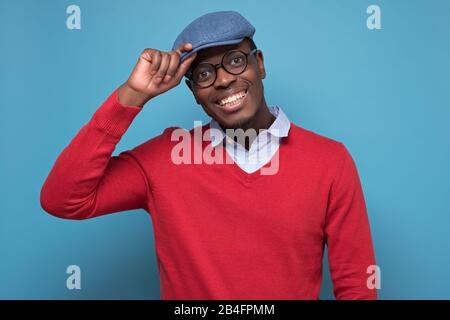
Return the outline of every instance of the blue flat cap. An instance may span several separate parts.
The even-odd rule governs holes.
[[[179,47],[183,43],[192,43],[192,50],[188,52],[183,52],[180,57],[182,62],[195,52],[205,48],[223,45],[235,44],[239,43],[247,37],[252,39],[255,32],[255,29],[250,22],[237,12],[233,11],[220,11],[206,14],[198,18],[189,24],[178,36],[173,44],[172,51]]]

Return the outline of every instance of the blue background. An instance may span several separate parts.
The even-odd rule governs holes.
[[[305,128],[345,143],[357,164],[366,199],[378,264],[381,268],[381,299],[450,299],[450,214],[448,202],[450,195],[449,101],[450,47],[450,1],[373,1],[210,1],[130,1],[26,1],[0,0],[0,27],[1,183],[0,202],[0,298],[48,299],[115,298],[159,299],[159,283],[151,220],[143,210],[125,212],[83,221],[61,220],[47,214],[39,207],[40,189],[57,156],[112,91],[126,80],[141,51],[147,47],[168,51],[179,32],[192,20],[207,12],[232,9],[241,12],[256,27],[255,42],[265,55],[267,77],[264,81],[267,103],[280,105],[292,121]],[[115,153],[135,146],[160,133],[166,127],[176,125],[191,129],[194,120],[209,121],[183,82],[180,86],[148,103],[118,145]],[[66,267],[72,264],[80,265],[82,275],[82,290],[66,289]],[[382,30],[370,30],[366,27],[367,7],[372,4],[381,6]],[[66,9],[71,3],[81,7],[81,30],[68,30]],[[326,270],[321,298],[333,298],[329,276]]]

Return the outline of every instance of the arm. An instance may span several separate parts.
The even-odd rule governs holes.
[[[354,161],[345,146],[341,144],[343,150],[341,160],[340,169],[332,186],[328,205],[325,232],[330,270],[336,299],[378,299],[376,290],[367,288],[367,279],[370,275],[366,273],[368,265],[375,265],[375,260],[367,212],[362,188],[357,170]]]
[[[128,128],[136,115],[143,109],[138,106],[127,106],[120,104],[117,89],[101,106],[94,114],[90,121],[83,127],[58,157],[41,190],[40,201],[44,210],[58,217],[70,219],[85,219],[109,213],[140,208],[146,208],[147,190],[147,183],[146,178],[131,152],[123,152],[119,156],[111,157],[117,143]]]
[[[121,211],[142,208],[147,209],[148,189],[149,184],[145,174],[134,155],[133,150],[123,152],[118,156],[111,157],[117,144],[143,106],[146,102],[178,85],[197,54],[192,55],[180,64],[180,58],[181,52],[192,50],[192,46],[188,44],[183,44],[173,52],[166,53],[153,49],[145,49],[141,54],[128,80],[106,100],[94,114],[90,121],[83,127],[60,155],[54,165],[41,190],[40,199],[42,208],[49,213],[62,218],[71,219],[86,219],[105,214]]]

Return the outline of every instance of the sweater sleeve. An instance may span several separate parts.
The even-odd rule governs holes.
[[[343,150],[340,165],[336,180],[332,184],[327,211],[327,215],[325,227],[325,234],[328,251],[328,258],[334,293],[336,299],[377,299],[377,289],[369,289],[367,285],[368,274],[366,269],[371,265],[375,265],[375,260],[366,206],[362,188],[356,166],[350,154],[344,145],[339,143]]]
[[[132,152],[126,151],[116,156],[111,156],[117,144],[132,122],[135,116],[143,109],[138,106],[123,106],[118,100],[118,90],[116,89],[96,111],[88,123],[84,125],[58,157],[42,187],[40,195],[40,202],[43,209],[49,213],[61,218],[79,220],[91,218],[108,213],[141,208],[148,210],[146,202],[148,193],[146,177],[138,162],[134,157]]]

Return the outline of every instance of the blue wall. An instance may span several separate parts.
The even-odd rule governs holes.
[[[450,293],[450,213],[448,202],[450,195],[449,101],[450,47],[450,2],[417,0],[375,1],[356,0],[334,1],[251,1],[148,1],[127,0],[25,1],[1,0],[0,5],[0,97],[1,115],[0,270],[0,298],[48,299],[111,298],[159,299],[159,284],[151,221],[144,211],[131,211],[84,221],[61,220],[46,214],[39,206],[39,191],[56,157],[109,94],[127,78],[142,49],[151,47],[169,51],[174,39],[187,23],[206,12],[231,9],[239,11],[256,26],[255,41],[265,55],[267,74],[265,84],[267,103],[280,105],[293,122],[308,129],[345,143],[357,164],[366,198],[378,263],[381,268],[381,289],[378,296],[383,299],[450,299]],[[209,121],[183,84],[150,102],[137,118],[118,146],[115,153],[130,148],[160,133],[165,127],[176,125],[191,128],[194,120]],[[80,265],[82,272],[82,290],[66,289],[66,267],[72,264]],[[381,7],[382,30],[368,30],[366,9],[372,3]],[[68,30],[66,9],[71,3],[81,7],[81,30]],[[330,279],[326,273],[321,298],[332,298]]]

